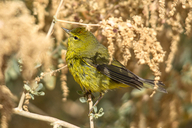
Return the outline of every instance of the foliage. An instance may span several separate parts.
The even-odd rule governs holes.
[[[98,108],[102,108],[105,114],[98,110],[101,117],[95,120],[95,126],[103,128],[108,127],[113,128],[148,128],[160,127],[165,128],[190,128],[192,123],[192,42],[192,0],[171,0],[167,1],[163,0],[156,0],[152,1],[146,0],[88,0],[64,0],[57,17],[53,18],[60,2],[59,0],[17,0],[15,1],[0,1],[0,82],[0,105],[1,127],[4,128],[9,127],[13,128],[18,127],[38,128],[43,127],[54,127],[46,123],[14,115],[9,111],[15,107],[14,102],[18,103],[24,84],[29,85],[28,92],[34,92],[38,95],[46,95],[37,97],[33,94],[36,100],[31,100],[26,96],[24,106],[26,110],[43,115],[49,115],[74,124],[81,127],[89,127],[88,116],[88,109],[87,104],[82,104],[79,100],[79,96],[76,90],[81,90],[80,86],[76,84],[65,66],[66,41],[67,36],[61,27],[72,29],[82,24],[93,33],[101,43],[108,47],[110,55],[112,55],[134,73],[144,78],[159,80],[163,81],[169,94],[164,94],[157,92],[152,96],[152,90],[145,89],[140,91],[129,88],[108,91],[98,105]],[[52,19],[55,23],[54,28],[50,38],[46,38]],[[42,91],[34,90],[40,83],[46,88]],[[95,97],[94,102],[98,94],[93,94]]]

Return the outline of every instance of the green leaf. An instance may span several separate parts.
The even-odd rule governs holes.
[[[84,92],[80,90],[79,91],[78,89],[77,94],[82,95],[84,95]]]
[[[43,92],[38,92],[38,95],[43,96],[45,95],[45,92],[41,91]]]
[[[97,110],[97,108],[98,107],[94,106],[93,107],[95,114],[91,113],[90,112],[89,116],[94,116],[92,117],[96,119],[104,115],[103,108],[100,108],[99,112],[97,113],[96,114]]]
[[[23,88],[28,91],[31,91],[30,85],[29,87],[27,84],[26,85],[25,83]]]
[[[8,81],[17,79],[19,75],[20,77],[20,74],[21,76],[20,71],[19,65],[16,58],[12,57],[11,59],[7,64],[7,68],[5,72],[5,81],[7,82]]]
[[[91,113],[88,115],[94,117],[94,115],[95,114]]]
[[[34,95],[32,94],[28,94],[31,96],[32,100],[34,100]]]
[[[81,103],[86,103],[87,102],[87,98],[83,97],[80,97],[79,99]]]
[[[102,112],[98,114],[98,117],[102,117],[104,114],[104,112]]]
[[[43,87],[44,87],[42,83],[37,84],[39,85],[34,89],[34,91],[38,91],[37,92],[43,89]]]
[[[103,108],[100,108],[99,113],[102,112],[103,112]]]
[[[96,114],[97,112],[97,106],[93,106],[93,109]]]

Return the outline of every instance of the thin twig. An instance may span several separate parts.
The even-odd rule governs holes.
[[[40,76],[35,78],[36,81],[40,81],[40,79],[42,79],[47,75],[52,75],[54,73],[58,72],[63,69],[67,67],[67,65],[62,66],[61,68],[47,72],[43,73],[42,72]]]
[[[53,117],[47,116],[45,116],[29,112],[24,111],[17,108],[14,108],[13,111],[13,113],[19,115],[33,119],[44,121],[49,122],[55,124],[57,124],[64,127],[71,128],[81,128],[79,127],[64,121],[58,119]]]
[[[158,87],[157,83],[159,82],[156,80],[154,82],[155,85],[153,89],[154,89],[154,90],[150,96],[151,97],[153,97],[156,92],[156,91]]]
[[[2,103],[1,105],[0,103],[0,109],[4,108],[3,107]]]
[[[76,22],[73,22],[64,20],[56,19],[56,21],[66,23],[75,24],[89,26],[101,26],[98,24],[88,24]]]
[[[1,118],[1,122],[0,127],[3,128],[8,128],[8,121],[6,116],[4,115],[2,115]]]
[[[25,97],[25,93],[23,92],[19,102],[18,108],[19,110],[23,110],[23,108],[22,108]]]
[[[89,106],[89,110],[90,112],[93,106],[93,102],[91,96],[91,94],[88,94],[88,98]],[[94,128],[94,125],[93,116],[90,115],[89,117],[90,121],[90,128]]]
[[[53,71],[53,72],[57,72],[67,67],[67,65],[65,65],[60,68]]]
[[[156,92],[156,90],[154,90],[150,96],[151,97],[153,97]]]
[[[63,0],[61,0],[56,12],[54,16],[55,18],[53,18],[51,25],[47,34],[46,37],[47,38],[50,36],[54,26],[56,22],[55,19],[56,17],[57,19],[57,16],[61,7],[61,6],[63,2]]]

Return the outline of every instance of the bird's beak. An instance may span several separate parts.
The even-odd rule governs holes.
[[[70,35],[70,30],[67,29],[62,27],[62,30],[63,28],[65,32]]]

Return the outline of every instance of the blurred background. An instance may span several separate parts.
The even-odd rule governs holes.
[[[105,113],[103,116],[95,120],[95,128],[192,128],[192,32],[191,28],[192,24],[192,4],[191,0],[180,1],[170,0],[169,1],[159,0],[150,1],[146,0],[105,0],[65,0],[62,5],[57,18],[62,20],[90,24],[99,24],[103,27],[86,26],[97,38],[99,42],[103,44],[107,47],[113,45],[114,49],[113,53],[116,59],[123,63],[130,70],[134,73],[143,78],[150,79],[154,79],[155,75],[160,76],[160,79],[164,84],[168,92],[167,94],[157,92],[151,97],[153,90],[146,89],[140,90],[129,88],[122,88],[108,91],[98,105],[98,108],[103,108]],[[2,87],[0,89],[0,103],[5,109],[0,109],[0,117],[7,114],[10,118],[8,124],[10,128],[49,128],[54,127],[48,123],[24,117],[7,112],[18,105],[23,89],[24,84],[28,85],[32,88],[37,85],[35,81],[44,85],[43,90],[45,96],[34,96],[34,100],[30,99],[28,103],[25,104],[30,112],[51,116],[84,128],[89,128],[88,104],[78,101],[81,96],[76,92],[82,89],[74,80],[66,67],[60,71],[51,73],[50,70],[55,70],[60,68],[66,64],[65,59],[65,55],[67,47],[67,36],[61,27],[72,29],[81,26],[75,24],[56,22],[50,38],[45,40],[48,31],[56,11],[60,2],[59,0],[16,0],[10,1],[2,0],[0,4],[0,64],[1,68],[0,79]],[[134,41],[130,41],[131,37],[135,40],[141,41],[142,46],[140,50],[146,52],[148,56],[151,60],[155,57],[152,53],[145,51],[145,47],[152,46],[159,46],[154,48],[158,56],[161,52],[162,61],[154,61],[155,69],[149,65],[151,63],[141,63],[142,55],[140,59],[135,51],[138,47],[134,47]],[[107,28],[113,27],[111,31],[114,35],[110,37],[106,33]],[[119,25],[128,24],[124,32],[119,30]],[[146,39],[142,42],[140,38],[144,33],[146,37],[154,40],[151,41]],[[127,47],[129,51],[125,53],[124,49],[126,40],[130,43]],[[2,89],[4,85],[12,94],[6,92]],[[134,20],[135,15],[141,18],[139,20]],[[99,95],[95,92],[95,97],[94,102]],[[108,42],[111,37],[112,42]],[[128,52],[128,56],[123,54]],[[44,76],[42,73],[49,74]],[[151,31],[155,33],[150,35]],[[137,35],[135,36],[128,33],[130,33]],[[160,73],[160,75],[156,75],[156,73]]]

